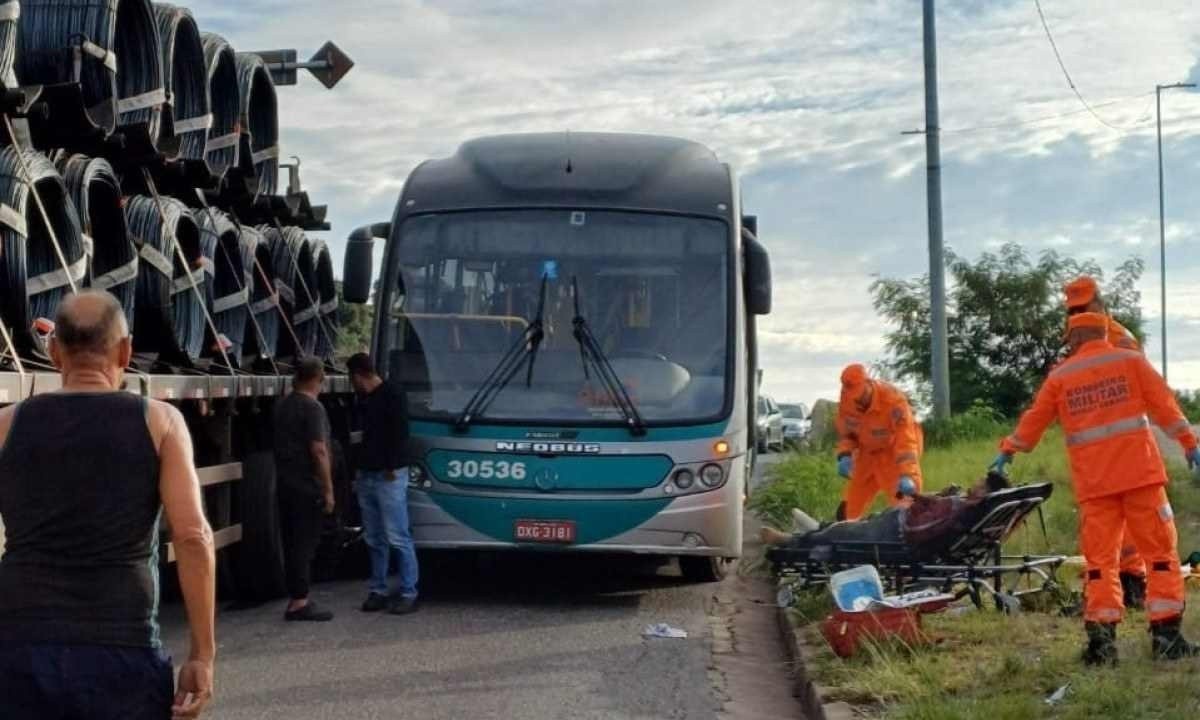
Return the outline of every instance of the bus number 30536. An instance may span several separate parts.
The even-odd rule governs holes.
[[[473,460],[450,460],[447,465],[447,479],[493,479],[506,479],[525,480],[527,473],[527,468],[524,462],[495,461],[487,460],[479,461]]]

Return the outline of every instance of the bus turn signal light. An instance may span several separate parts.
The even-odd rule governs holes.
[[[714,453],[718,456],[726,456],[730,451],[730,446],[728,442],[724,440],[718,440],[713,447]]]

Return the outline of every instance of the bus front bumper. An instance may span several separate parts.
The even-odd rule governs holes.
[[[410,488],[410,520],[417,547],[433,549],[516,549],[550,551],[578,551],[675,556],[679,555],[741,557],[742,511],[740,501],[730,501],[728,489],[671,498],[651,499],[610,499],[518,498],[434,493]],[[572,522],[576,539],[569,543],[518,542],[515,537],[518,520]]]

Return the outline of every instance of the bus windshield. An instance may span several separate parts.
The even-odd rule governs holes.
[[[593,367],[586,368],[573,329],[578,288],[578,309],[646,423],[716,420],[726,406],[730,315],[728,227],[722,221],[616,211],[520,210],[430,214],[411,217],[403,224],[390,269],[394,291],[388,302],[385,340],[388,375],[406,390],[413,418],[455,419],[522,336],[541,308],[543,333],[532,370],[523,364],[481,414],[479,420],[563,423],[620,423],[623,415]]]

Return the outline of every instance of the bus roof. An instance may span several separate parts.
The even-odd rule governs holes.
[[[557,207],[622,209],[679,213],[728,218],[732,212],[731,172],[710,149],[698,143],[676,138],[636,134],[558,132],[491,136],[464,142],[453,156],[424,162],[409,175],[401,200],[400,217],[424,212],[493,208]]]

